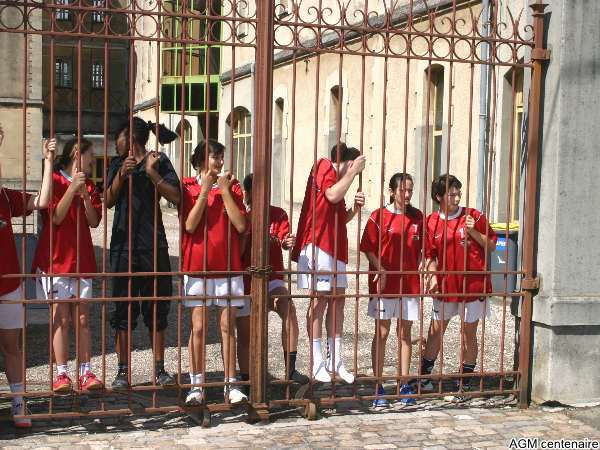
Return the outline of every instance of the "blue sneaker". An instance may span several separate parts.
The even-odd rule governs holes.
[[[411,395],[415,394],[415,392],[410,385],[406,384],[404,384],[403,386],[402,384],[400,391],[400,395]],[[417,401],[413,398],[403,398],[399,400],[402,404],[409,406],[410,405],[415,405]]]
[[[389,407],[389,402],[387,399],[383,398],[377,398],[373,400],[372,405],[373,408],[384,408]],[[382,385],[378,385],[376,390],[377,394],[375,395],[382,395],[380,396],[386,395],[385,391]]]

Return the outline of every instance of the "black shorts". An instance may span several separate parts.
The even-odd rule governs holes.
[[[141,311],[144,323],[149,330],[153,331],[154,315],[154,305],[156,305],[156,331],[164,330],[167,326],[171,301],[159,301],[145,300],[131,302],[123,301],[115,302],[115,308],[112,312],[111,319],[111,326],[116,330],[128,331],[128,305],[131,305],[131,330],[137,328],[137,319]],[[172,296],[172,277],[168,275],[154,277],[150,276],[114,277],[112,285],[112,297],[128,297],[129,280],[131,277],[131,297],[154,297],[154,280],[157,280],[156,298],[166,298]],[[138,251],[132,251],[132,272],[152,272],[154,268],[152,251]],[[110,272],[128,272],[128,252],[110,252]],[[168,248],[159,248],[157,258],[157,272],[171,272]]]

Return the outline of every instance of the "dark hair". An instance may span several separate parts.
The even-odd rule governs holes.
[[[389,184],[389,188],[393,193],[399,185],[406,181],[410,181],[414,183],[413,179],[411,175],[406,173],[395,173],[390,179]],[[394,203],[394,195],[390,195],[390,203]]]
[[[213,139],[204,140],[204,139],[199,142],[195,148],[190,160],[191,165],[196,169],[203,166],[205,162],[206,158],[205,148],[208,146],[209,154],[212,155],[221,155],[225,153],[225,146],[217,141]]]
[[[452,187],[459,189],[461,189],[462,185],[458,178],[453,175],[447,174],[443,174],[434,179],[432,183],[431,190],[431,196],[433,201],[438,204],[440,203],[437,197],[443,197],[446,193],[446,185],[448,186],[448,190]]]
[[[72,138],[64,144],[62,153],[55,162],[54,169],[56,171],[64,170],[72,161],[78,142],[78,138]],[[80,150],[80,155],[86,152],[92,147],[93,143],[89,140],[84,138],[79,138]]]
[[[338,153],[339,155],[339,161],[342,162],[354,160],[360,155],[360,151],[353,147],[348,147],[345,143],[341,142],[332,146],[330,154],[332,163],[338,162]]]
[[[132,134],[134,142],[145,147],[149,139],[149,134],[151,130],[155,135],[157,125],[151,121],[146,122],[142,119],[138,117],[133,117],[131,124],[132,124]],[[173,141],[177,138],[177,134],[166,127],[161,123],[158,127],[158,140],[160,144],[167,144]],[[125,131],[129,134],[130,121],[125,121],[117,129],[114,136],[116,141],[121,133]]]
[[[251,173],[244,178],[243,183],[243,187],[244,191],[248,192],[252,190],[253,174]]]

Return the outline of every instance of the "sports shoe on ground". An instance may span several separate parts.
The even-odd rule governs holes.
[[[53,392],[58,394],[62,394],[71,392],[72,388],[72,382],[68,375],[64,373],[58,374],[58,375],[53,383]]]
[[[201,387],[195,387],[191,389],[186,398],[185,403],[188,406],[197,406],[201,405],[202,401],[203,392]]]
[[[353,374],[347,371],[342,362],[343,361],[338,361],[337,365],[336,366],[335,371],[339,376],[345,383],[350,384],[354,383],[355,378]],[[328,360],[327,367],[329,371],[333,373],[332,365],[330,360]]]
[[[103,383],[98,379],[94,373],[88,370],[85,374],[79,377],[79,389],[83,391],[91,391],[103,389]]]
[[[293,370],[289,377],[289,379],[299,384],[306,384],[309,382],[309,378],[305,375],[296,370]]]
[[[319,365],[316,367],[313,366],[313,376],[314,380],[318,382],[327,383],[331,382],[331,377],[327,371],[325,367],[325,364],[322,360]]]
[[[228,394],[229,402],[232,404],[237,404],[248,401],[248,397],[244,394],[237,388],[231,388],[229,391],[229,396]]]
[[[13,416],[22,414],[23,403],[20,402],[16,404],[13,403],[11,409],[11,414],[13,418],[14,426],[17,428],[32,428],[32,423],[29,418],[17,418]],[[25,407],[25,414],[30,414],[30,411]]]
[[[408,383],[413,387],[413,391],[416,392],[420,382],[420,391],[423,392],[430,392],[434,391],[434,387],[432,383],[429,379],[424,379],[418,380],[414,379],[416,380],[412,380]]]
[[[411,395],[415,394],[415,393],[411,386],[407,384],[403,384],[405,385],[402,385],[400,391],[400,395]],[[415,405],[416,403],[416,399],[412,398],[400,398],[399,402],[405,405]]]
[[[156,384],[158,384],[162,386],[174,385],[175,383],[175,378],[167,372],[163,370],[164,371],[157,372],[156,377]]]
[[[117,374],[111,385],[113,390],[125,390],[129,388],[128,377],[127,371],[123,370],[120,370]]]
[[[387,399],[383,398],[377,398],[373,400],[372,405],[373,408],[384,408],[389,407],[389,402]],[[382,385],[378,385],[377,388],[377,394],[375,395],[385,395],[385,391]]]

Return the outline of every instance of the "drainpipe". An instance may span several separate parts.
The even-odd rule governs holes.
[[[487,141],[489,122],[489,107],[490,79],[491,67],[486,64],[481,64],[480,91],[479,135],[478,154],[477,190],[476,205],[477,209],[488,214],[490,211],[484,211],[486,195],[487,153],[488,142]],[[482,0],[483,6],[482,15],[483,25],[482,36],[485,38],[489,37],[491,13],[490,0]],[[483,42],[481,46],[481,60],[486,62],[489,58],[489,42]]]

